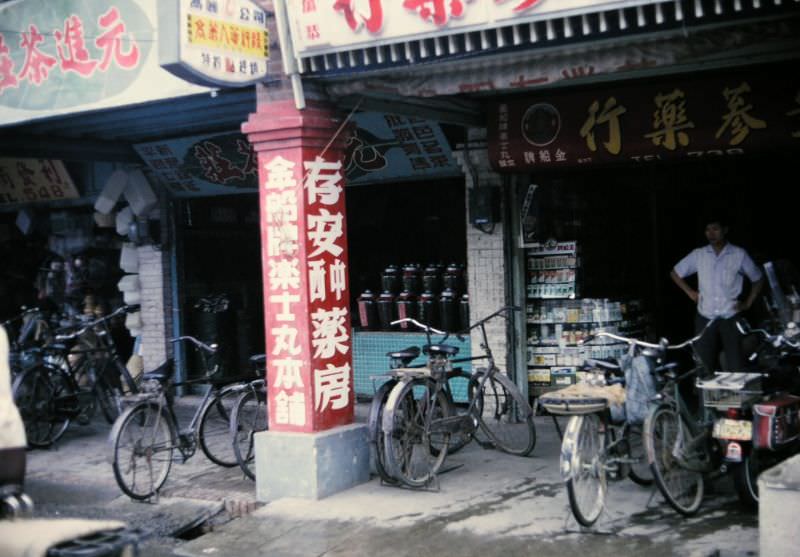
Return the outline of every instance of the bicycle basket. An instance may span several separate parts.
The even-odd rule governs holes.
[[[758,400],[763,393],[761,382],[762,376],[756,373],[716,372],[714,378],[703,380],[698,379],[696,385],[703,393],[703,406],[721,409],[736,408],[742,408]]]
[[[611,402],[610,397],[614,397],[613,388],[580,384],[576,384],[543,396],[539,400],[541,406],[549,413],[563,415],[588,414],[605,410]]]

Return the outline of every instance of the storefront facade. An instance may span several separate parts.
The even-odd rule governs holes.
[[[467,260],[472,319],[510,302],[527,308],[526,315],[508,330],[502,323],[493,333],[500,343],[508,342],[508,368],[521,388],[555,386],[552,370],[574,382],[577,341],[594,326],[613,326],[632,334],[679,330],[673,323],[647,321],[645,314],[665,314],[675,299],[661,288],[673,263],[702,239],[696,230],[679,232],[675,213],[691,219],[686,229],[698,228],[693,221],[725,191],[721,178],[736,174],[742,163],[715,163],[729,159],[748,161],[748,176],[763,161],[784,160],[795,152],[798,6],[784,3],[676,1],[664,2],[468,2],[338,3],[334,6],[289,0],[286,24],[295,56],[286,71],[306,84],[320,85],[341,109],[391,105],[399,114],[425,111],[433,119],[462,125],[470,136],[456,155],[462,166],[468,207]],[[603,220],[585,218],[592,211],[637,223],[640,229],[622,229],[624,237],[604,242],[625,244],[624,251],[576,245],[577,219],[603,228]],[[702,205],[670,203],[669,187],[684,196],[690,175],[715,187],[701,188]],[[627,201],[624,192],[609,193],[604,184],[613,184],[615,171],[637,195]],[[635,219],[601,204],[616,199],[621,206],[635,198]],[[640,261],[638,270],[621,279],[613,270],[618,261]],[[491,198],[502,198],[502,219],[486,218]],[[732,208],[742,215],[745,195],[734,185]],[[585,190],[596,171],[599,197]],[[669,235],[685,239],[684,245],[666,245]],[[645,226],[648,240],[635,243],[627,238],[640,236]],[[540,245],[553,238],[555,246]]]

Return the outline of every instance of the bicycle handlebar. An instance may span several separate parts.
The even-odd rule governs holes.
[[[665,338],[663,343],[657,344],[602,331],[596,333],[585,340],[578,343],[582,345],[588,344],[595,337],[604,337],[609,338],[632,345],[638,346],[642,348],[648,348],[660,350],[679,350],[693,344],[701,338],[705,330],[701,333],[679,344],[671,345]]]
[[[178,342],[186,340],[192,342],[194,345],[210,354],[215,354],[218,349],[218,345],[214,343],[210,345],[206,344],[199,340],[194,337],[187,335],[182,336],[170,339],[171,344],[172,343]]]
[[[391,325],[395,325],[408,322],[413,324],[423,330],[436,334],[446,335],[447,333],[443,331],[438,330],[428,325],[422,323],[412,318],[403,318],[391,322]]]
[[[745,335],[751,333],[758,333],[762,335],[766,341],[776,348],[783,345],[796,349],[800,349],[800,342],[791,341],[783,334],[773,335],[764,329],[745,329],[740,322],[736,323],[739,332]]]
[[[512,311],[522,311],[522,308],[518,306],[504,306],[487,316],[474,323],[469,327],[455,334],[460,336],[468,333],[472,330],[482,325],[501,314]]]
[[[58,341],[72,340],[81,336],[91,329],[98,325],[102,324],[123,313],[134,313],[140,309],[140,305],[123,305],[109,315],[96,319],[82,326],[77,330],[71,333],[59,334],[55,336],[55,340]]]

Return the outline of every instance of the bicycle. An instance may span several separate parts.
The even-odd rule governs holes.
[[[23,306],[20,313],[0,323],[7,331],[10,343],[9,350],[9,359],[12,380],[20,373],[37,362],[36,348],[52,342],[53,336],[52,327],[45,313],[37,307],[29,308]]]
[[[411,346],[404,349],[385,354],[390,360],[388,373],[371,377],[373,380],[380,378],[388,378],[375,390],[370,407],[368,418],[368,440],[372,454],[372,459],[379,477],[385,483],[392,485],[397,483],[396,479],[389,474],[385,465],[384,448],[384,438],[382,428],[383,413],[385,405],[391,391],[400,379],[404,372],[404,368],[421,368],[428,364],[416,365],[412,366],[411,362],[420,355],[421,349],[416,346]],[[458,407],[452,395],[453,387],[450,383],[459,378],[469,383],[470,374],[457,368],[447,373],[448,387],[445,392],[448,398],[448,403],[454,409]],[[471,436],[462,434],[455,439],[452,434],[447,448],[448,454],[453,454],[470,442]],[[445,333],[413,321],[418,326],[427,327],[428,332],[445,335]],[[451,363],[465,361],[468,359],[452,359]],[[430,344],[430,339],[428,334],[428,344]]]
[[[81,324],[77,330],[55,334],[56,343],[46,345],[29,351],[36,361],[17,376],[12,387],[14,399],[23,417],[30,446],[43,448],[54,444],[64,433],[73,419],[88,424],[98,404],[107,422],[112,424],[121,412],[121,398],[124,391],[135,393],[138,387],[121,358],[113,341],[108,324],[119,315],[139,310],[137,306],[122,306],[107,316]]]
[[[255,434],[268,429],[267,395],[265,378],[266,355],[258,355],[250,358],[250,362],[256,374],[263,378],[251,381],[239,396],[232,409],[230,420],[230,433],[233,443],[233,450],[237,463],[247,478],[255,481],[255,472],[253,465],[255,460],[254,443]]]
[[[201,351],[204,373],[202,377],[181,382],[172,382],[173,361],[169,360],[153,371],[143,374],[140,394],[127,398],[131,405],[115,422],[109,437],[112,466],[117,484],[124,493],[136,500],[146,500],[158,493],[169,475],[174,451],[178,450],[184,463],[195,454],[198,445],[209,460],[224,467],[232,467],[237,465],[230,438],[230,422],[232,406],[243,389],[247,387],[252,376],[218,377],[219,364],[209,365],[217,351],[216,344],[208,345],[191,336],[180,336],[170,342],[188,341]],[[182,429],[174,408],[173,387],[179,387],[204,384],[210,386],[196,409],[188,427]],[[141,485],[137,475],[141,470],[146,474]]]
[[[590,527],[597,521],[605,507],[608,479],[619,480],[627,477],[639,485],[650,485],[653,480],[648,471],[642,440],[642,427],[626,414],[622,405],[629,402],[621,388],[614,390],[614,385],[626,386],[626,377],[632,376],[634,358],[621,358],[619,365],[602,360],[586,359],[585,366],[592,374],[583,383],[571,386],[541,398],[540,403],[550,414],[571,415],[563,437],[560,455],[560,470],[566,485],[570,507],[574,517],[583,526]],[[595,336],[608,336],[603,331]]]
[[[664,366],[658,370],[657,378],[662,384],[654,400],[655,404],[648,413],[644,423],[643,438],[647,457],[655,482],[668,504],[681,514],[689,517],[698,510],[704,494],[704,478],[713,468],[711,440],[712,420],[707,410],[701,407],[698,416],[694,414],[680,392],[680,383],[706,370],[693,350],[696,366],[687,371],[679,372],[676,365]],[[609,334],[605,335],[652,352],[653,357],[661,361],[668,350],[679,350],[693,346],[706,332],[712,320],[698,335],[677,345],[670,345],[666,339],[662,339],[659,345]]]
[[[479,328],[481,332],[481,347],[485,354],[468,360],[487,359],[487,368],[477,369],[470,377],[468,388],[469,402],[465,412],[456,412],[452,404],[447,379],[452,369],[452,360],[459,348],[443,343],[449,335],[407,318],[398,322],[408,321],[430,332],[444,335],[441,342],[424,346],[422,351],[428,355],[428,364],[422,368],[404,368],[396,371],[400,378],[390,392],[383,411],[382,426],[384,441],[384,463],[390,476],[410,487],[424,487],[434,479],[447,456],[451,435],[470,435],[486,446],[490,445],[511,454],[525,456],[534,450],[536,435],[531,406],[512,381],[502,374],[496,366],[485,328],[486,322],[511,310],[520,311],[515,307],[504,307],[477,322],[463,333]],[[487,437],[483,441],[476,436],[479,432]]]

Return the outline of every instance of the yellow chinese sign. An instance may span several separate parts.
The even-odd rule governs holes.
[[[78,198],[79,194],[66,169],[61,161],[55,160],[33,159],[0,158],[0,204],[12,204]]]
[[[657,94],[654,101],[658,109],[653,113],[653,128],[657,130],[644,136],[650,138],[655,146],[661,146],[673,152],[678,144],[685,147],[689,144],[689,136],[686,130],[696,127],[694,123],[688,119],[686,112],[686,102],[683,90],[676,89],[669,94]]]
[[[723,117],[723,124],[714,136],[721,139],[722,134],[728,132],[731,134],[730,145],[738,145],[747,138],[751,130],[761,129],[766,128],[766,121],[757,118],[750,114],[753,108],[753,104],[748,104],[743,95],[751,92],[750,85],[746,82],[742,82],[737,88],[726,88],[723,93],[727,103],[728,111]]]
[[[490,158],[497,170],[518,171],[595,163],[646,162],[664,160],[677,157],[692,158],[737,156],[759,152],[766,153],[788,151],[800,154],[800,76],[794,67],[741,72],[734,75],[682,76],[620,84],[605,92],[596,89],[571,91],[525,98],[516,96],[492,103],[488,118]]]
[[[610,97],[605,103],[602,110],[599,115],[597,113],[600,107],[599,101],[595,100],[589,107],[589,117],[581,128],[579,135],[585,139],[589,148],[593,152],[597,150],[594,129],[596,125],[608,124],[608,141],[603,142],[603,145],[609,153],[616,155],[620,154],[621,146],[621,135],[620,118],[627,110],[624,106],[618,105],[615,97]]]
[[[256,57],[262,56],[268,59],[269,55],[268,35],[266,30],[218,20],[203,16],[189,15],[188,22],[188,41],[190,45],[209,47]]]

